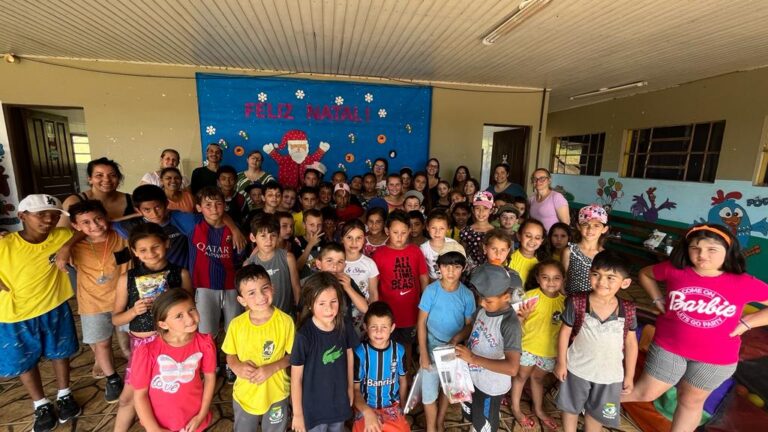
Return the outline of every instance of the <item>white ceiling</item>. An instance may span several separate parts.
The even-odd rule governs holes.
[[[32,56],[108,60],[377,77],[435,82],[474,83],[552,89],[550,111],[601,101],[607,96],[571,101],[568,96],[644,79],[650,84],[641,91],[655,90],[711,76],[768,65],[768,2],[761,0],[555,0],[491,47],[480,44],[483,36],[512,12],[520,1],[480,0],[137,0],[70,0],[66,1],[0,0],[0,51]],[[633,89],[607,97],[632,94]]]

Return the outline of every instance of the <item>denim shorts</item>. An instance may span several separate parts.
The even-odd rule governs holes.
[[[432,404],[437,400],[440,390],[440,383],[439,374],[435,365],[433,363],[429,369],[420,369],[421,376],[422,396],[422,403],[427,404]]]
[[[0,377],[16,377],[34,368],[42,357],[53,360],[66,359],[75,354],[79,348],[73,316],[69,304],[65,302],[55,308],[37,317],[14,323],[0,323],[0,346],[2,350],[3,360],[0,364]]]

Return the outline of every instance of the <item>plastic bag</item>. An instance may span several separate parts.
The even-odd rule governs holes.
[[[450,403],[467,402],[471,401],[474,388],[467,363],[455,356],[455,347],[451,345],[437,346],[433,351],[436,368],[437,368],[443,393],[446,395]]]
[[[407,414],[417,406],[421,402],[422,396],[422,387],[421,383],[422,379],[422,372],[423,371],[419,370],[414,379],[409,393],[407,401],[403,408],[403,413]]]

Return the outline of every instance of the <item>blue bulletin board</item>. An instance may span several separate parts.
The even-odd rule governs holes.
[[[431,88],[423,86],[405,86],[284,78],[263,78],[200,73],[196,75],[203,160],[208,143],[218,143],[223,147],[224,164],[232,165],[239,171],[246,169],[246,158],[251,150],[271,150],[264,157],[263,169],[288,186],[296,186],[296,171],[301,175],[306,167],[321,162],[329,173],[342,169],[350,176],[369,172],[374,158],[387,157],[391,173],[405,166],[422,168],[428,156],[431,103]],[[289,144],[307,142],[306,151],[289,155]]]

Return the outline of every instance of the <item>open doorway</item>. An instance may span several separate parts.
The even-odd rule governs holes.
[[[530,134],[530,126],[508,125],[489,125],[485,124],[483,129],[482,156],[481,189],[485,188],[491,183],[492,169],[497,163],[507,163],[510,167],[509,181],[524,186],[526,177],[526,155]]]
[[[3,105],[15,175],[17,193],[19,197],[34,193],[43,193],[52,195],[62,200],[71,195],[87,188],[86,166],[90,159],[90,149],[83,108],[69,108],[11,105]]]

